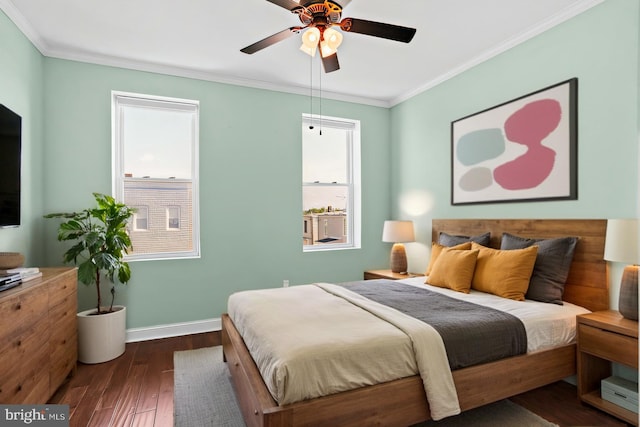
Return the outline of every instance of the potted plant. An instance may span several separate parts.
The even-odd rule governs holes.
[[[131,270],[124,258],[131,246],[131,241],[127,231],[127,223],[136,210],[116,201],[112,196],[96,193],[92,193],[98,206],[77,212],[47,214],[44,218],[62,218],[67,220],[59,225],[57,237],[59,241],[75,241],[76,243],[63,254],[64,263],[73,263],[78,266],[78,280],[88,286],[95,285],[97,299],[95,308],[78,313],[78,340],[79,344],[78,359],[84,363],[99,363],[113,359],[121,355],[125,350],[126,326],[126,306],[114,306],[116,281],[126,285],[131,277]],[[102,305],[101,278],[107,279],[111,285],[111,301],[108,307]]]

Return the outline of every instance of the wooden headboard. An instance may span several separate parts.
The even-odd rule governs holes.
[[[593,219],[432,219],[432,241],[437,242],[439,233],[444,232],[451,234],[472,236],[482,234],[488,231],[491,233],[491,247],[499,249],[502,233],[506,232],[523,237],[536,238],[549,238],[569,236],[574,236],[579,238],[571,268],[563,296],[563,300],[582,306],[592,311],[605,310],[609,309],[609,287],[606,263],[603,258],[606,227],[607,220]]]

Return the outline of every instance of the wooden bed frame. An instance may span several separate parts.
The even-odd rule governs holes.
[[[227,314],[222,315],[222,341],[225,359],[228,363],[237,398],[247,427],[318,426],[409,425],[430,419],[430,412],[420,375],[282,406],[278,406],[269,392],[243,340]],[[563,299],[594,311],[609,309],[608,285],[606,264],[603,259],[606,220],[589,220],[462,219],[432,220],[432,238],[435,242],[440,231],[455,234],[476,235],[491,231],[491,246],[499,248],[502,232],[508,232],[519,236],[547,238],[566,236],[580,236]],[[462,411],[477,407],[519,394],[576,374],[576,358],[575,343],[551,350],[536,352],[453,371],[453,375]]]

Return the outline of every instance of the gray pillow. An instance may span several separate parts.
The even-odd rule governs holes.
[[[438,243],[444,246],[450,247],[455,246],[462,243],[469,242],[474,242],[479,244],[483,246],[489,247],[490,237],[490,232],[485,233],[481,235],[475,236],[451,235],[444,232],[439,233]]]
[[[524,238],[507,233],[503,233],[501,243],[501,249],[505,250],[514,249],[521,249],[535,245],[539,247],[533,271],[525,298],[537,301],[562,305],[562,297],[578,239],[577,237],[566,237],[547,239]]]

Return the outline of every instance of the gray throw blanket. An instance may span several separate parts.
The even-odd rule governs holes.
[[[446,350],[449,363],[452,370],[526,353],[527,349],[527,340],[525,328],[521,321],[513,315],[497,310],[453,298],[429,290],[382,279],[343,283],[341,285],[350,290],[374,301],[386,305],[431,325],[442,337]]]

